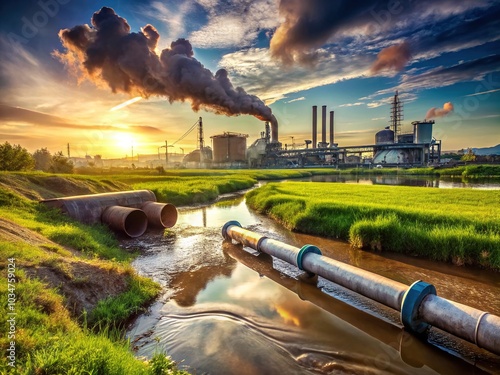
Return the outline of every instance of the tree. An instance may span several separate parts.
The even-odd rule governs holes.
[[[12,171],[16,171],[29,170],[33,168],[34,164],[34,160],[30,153],[24,148],[19,145],[12,145],[8,142],[3,143],[5,144],[0,144],[0,170]]]
[[[33,157],[35,162],[35,168],[36,170],[40,170],[45,172],[49,171],[52,163],[52,157],[51,153],[46,149],[48,148],[43,148],[38,150],[37,150],[33,153]]]
[[[73,162],[63,155],[62,151],[58,152],[52,156],[52,164],[50,168],[50,171],[54,173],[73,173],[74,167]]]
[[[461,157],[461,161],[476,161],[476,156],[472,149],[470,147],[465,154]]]

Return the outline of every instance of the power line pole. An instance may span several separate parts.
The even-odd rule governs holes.
[[[198,120],[199,126],[199,140],[200,158],[200,162],[203,162],[203,151],[204,143],[203,128],[202,117],[199,117],[199,122]]]
[[[167,169],[168,167],[168,143],[166,139],[165,142],[165,148],[166,152],[165,150],[166,164]]]
[[[70,158],[70,145],[71,144],[67,143],[67,157]]]

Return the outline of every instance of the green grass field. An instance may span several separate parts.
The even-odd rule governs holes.
[[[278,184],[272,183],[247,193],[247,202],[249,206],[274,218],[283,223],[292,230],[350,241],[353,246],[366,249],[390,251],[422,256],[441,261],[451,261],[457,264],[472,264],[500,270],[500,194],[496,191],[483,191],[468,189],[429,189],[413,187],[289,182]]]
[[[17,193],[16,188],[21,181],[11,178],[11,187],[7,188],[4,181],[0,188],[0,272],[5,279],[0,285],[0,295],[15,294],[15,329],[13,336],[1,335],[0,346],[4,354],[0,358],[0,373],[5,374],[152,374],[188,374],[180,370],[162,353],[158,353],[148,362],[135,358],[123,333],[124,324],[133,315],[143,310],[144,306],[155,298],[160,290],[160,286],[149,279],[138,276],[128,263],[134,256],[121,249],[113,234],[103,225],[87,226],[69,219],[46,207]],[[116,283],[122,291],[106,298],[107,291],[102,292],[103,297],[91,311],[83,311],[77,316],[65,299],[70,295],[94,295],[97,287],[108,288],[111,293]],[[2,324],[6,327],[10,311],[6,301],[0,305]],[[15,367],[10,366],[6,353],[13,343],[15,350]],[[104,187],[91,181],[83,181],[77,189],[86,189],[90,184],[99,190]],[[36,197],[40,193],[25,184],[22,193]],[[14,277],[9,276],[15,289],[10,290],[7,282],[8,270]],[[56,281],[49,285],[40,275]],[[11,265],[15,263],[15,272],[11,273]]]

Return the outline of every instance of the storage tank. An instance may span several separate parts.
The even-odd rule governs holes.
[[[221,162],[246,161],[246,139],[249,135],[243,134],[226,132],[220,135],[216,135],[211,137],[213,141],[213,148],[214,162]]]
[[[389,144],[394,143],[394,133],[391,129],[385,129],[380,131],[375,134],[375,143],[378,144]]]
[[[430,144],[432,140],[432,132],[434,121],[432,120],[430,121],[416,121],[411,123],[414,127],[414,141],[415,143],[419,143]]]

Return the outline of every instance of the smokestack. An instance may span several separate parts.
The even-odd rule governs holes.
[[[278,124],[277,120],[274,115],[271,115],[271,143],[278,143]]]
[[[315,105],[313,106],[312,107],[312,148],[316,148],[317,146],[317,106]]]
[[[322,147],[326,147],[326,119],[327,107],[328,106],[324,105],[322,107]]]
[[[334,111],[330,111],[330,147],[333,147],[334,141]]]

